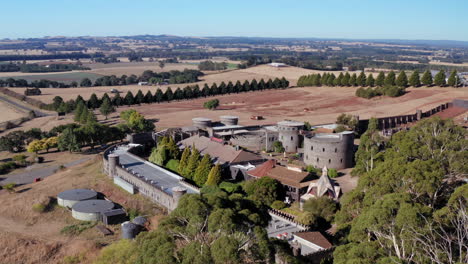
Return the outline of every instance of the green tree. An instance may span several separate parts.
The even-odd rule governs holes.
[[[401,71],[398,76],[396,81],[396,85],[400,87],[407,87],[408,85],[408,79],[406,74],[405,71]]]
[[[366,76],[364,72],[365,71],[361,71],[361,72],[357,78],[356,82],[358,86],[365,87],[367,83],[366,80]]]
[[[452,87],[457,87],[458,85],[458,80],[457,71],[455,70],[453,70],[450,75],[448,79],[447,84]]]
[[[336,203],[331,199],[327,197],[321,197],[317,198],[310,199],[305,202],[303,206],[303,211],[311,214],[311,219],[314,221],[306,224],[316,224],[316,226],[322,226],[332,221],[336,212],[338,208]]]
[[[191,155],[190,156],[188,160],[187,165],[184,170],[184,174],[183,172],[184,177],[189,179],[193,179],[194,175],[199,163],[200,157],[200,152],[194,147],[192,147]]]
[[[93,109],[95,109],[99,107],[100,106],[100,102],[95,93],[93,93],[90,97],[90,98],[87,103],[88,104],[88,108]]]
[[[270,206],[274,201],[279,200],[284,200],[284,194],[281,183],[278,181],[269,177],[261,177],[260,179],[248,181],[244,184],[244,190],[247,194],[248,198],[258,203],[263,205]]]
[[[153,96],[150,90],[148,90],[144,97],[143,102],[148,104],[153,102]]]
[[[367,78],[366,82],[366,86],[370,87],[374,87],[375,83],[375,78],[374,80],[373,74],[369,74],[369,76]]]
[[[145,99],[143,94],[141,90],[138,90],[138,91],[135,97],[135,103],[140,105],[140,104],[144,103]]]
[[[351,77],[349,73],[350,72],[346,72],[346,73],[343,78],[341,85],[342,86],[350,86],[350,81]]]
[[[205,154],[202,159],[199,163],[197,168],[195,171],[193,179],[195,183],[199,186],[203,186],[207,180],[208,178],[208,174],[209,174],[212,167],[212,164],[210,155],[206,154]]]
[[[396,76],[394,71],[390,71],[387,75],[385,79],[385,85],[392,86],[396,85]]]
[[[353,170],[353,174],[358,174],[368,172],[374,169],[376,164],[374,163],[379,159],[380,155],[379,155],[384,143],[382,138],[379,133],[377,119],[371,118],[367,129],[365,133],[361,137],[359,147],[356,153],[356,165]]]
[[[375,81],[376,86],[381,87],[383,87],[385,83],[385,75],[383,71],[380,71],[376,79],[376,83]]]
[[[128,91],[124,99],[125,104],[128,106],[135,104],[135,99],[131,91]]]
[[[164,98],[164,95],[161,89],[159,87],[156,91],[155,95],[154,96],[154,101],[158,103],[162,102]]]
[[[81,146],[79,142],[77,133],[76,132],[73,128],[67,128],[59,135],[58,142],[58,148],[62,151],[68,150],[70,153],[74,151],[79,151],[81,150]]]
[[[446,85],[446,75],[444,70],[440,70],[434,77],[434,84],[442,87]]]
[[[357,83],[357,77],[356,73],[353,73],[351,76],[351,77],[349,81],[349,85],[351,86],[355,86],[359,85]]]
[[[179,163],[178,172],[181,175],[185,177],[184,172],[184,170],[188,163],[188,160],[191,154],[190,148],[186,147],[182,153],[181,158]]]
[[[74,112],[74,121],[76,122],[80,122],[81,118],[81,116],[83,112],[86,107],[84,103],[81,100],[77,105],[77,106]]]
[[[92,82],[89,78],[86,78],[82,79],[80,83],[80,87],[90,87],[92,86]]]
[[[221,167],[218,163],[217,165],[213,166],[210,171],[208,175],[208,178],[205,184],[205,185],[210,186],[217,186],[221,183],[222,179],[221,171]]]
[[[431,73],[429,70],[426,70],[423,75],[421,79],[422,84],[426,86],[431,86],[433,83],[433,81]]]
[[[164,145],[160,146],[156,147],[158,148],[153,148],[153,149],[148,159],[151,162],[160,166],[164,166],[169,159],[168,158],[168,154],[167,147]]]
[[[110,114],[116,111],[114,107],[112,105],[109,99],[105,98],[99,109],[101,114],[104,115],[106,120],[107,120],[109,114]]]
[[[420,74],[418,70],[415,70],[410,77],[409,81],[409,85],[413,87],[419,87],[421,85]]]

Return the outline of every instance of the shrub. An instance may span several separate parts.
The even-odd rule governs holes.
[[[26,162],[27,156],[23,154],[17,154],[19,155],[14,155],[12,158],[17,164],[22,166],[26,165]]]
[[[241,190],[241,186],[238,184],[233,183],[229,182],[221,182],[219,186],[219,188],[220,188],[228,193],[232,193],[239,192]]]
[[[210,110],[214,110],[215,109],[219,106],[219,101],[218,99],[214,99],[209,101],[208,101],[203,104],[203,107],[206,108]]]
[[[180,163],[179,160],[172,159],[168,161],[165,166],[166,168],[174,172],[177,172],[178,171],[179,163]]]
[[[274,150],[275,152],[280,153],[285,151],[285,149],[282,144],[283,143],[279,141],[275,141],[273,144]]]
[[[328,169],[328,175],[330,178],[334,178],[338,176],[338,173],[336,169],[330,168],[332,169]]]
[[[8,192],[13,193],[15,192],[16,183],[10,183],[3,185],[3,188],[7,190]]]
[[[41,203],[36,203],[38,204],[34,204],[32,207],[33,211],[40,213],[42,213],[46,211],[46,205],[45,205]]]
[[[1,164],[0,165],[0,174],[4,174],[9,173],[9,172],[17,167],[17,164],[13,161],[8,161],[10,162],[5,162]]]
[[[318,176],[319,171],[320,170],[311,165],[307,165],[305,169],[310,174],[316,177]]]
[[[127,213],[130,220],[132,220],[136,217],[142,215],[142,214],[139,210],[134,208],[131,208],[127,210]]]
[[[282,201],[277,200],[275,201],[271,204],[271,206],[272,208],[278,210],[280,210],[286,207],[285,203]]]
[[[81,234],[84,231],[88,229],[92,228],[98,223],[94,222],[91,222],[87,221],[78,224],[66,226],[60,231],[61,234],[73,236]]]

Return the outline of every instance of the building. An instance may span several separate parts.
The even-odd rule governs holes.
[[[278,68],[281,67],[287,67],[287,65],[283,63],[273,62],[267,65]]]
[[[331,249],[333,246],[328,240],[328,239],[319,232],[309,232],[297,232],[293,234],[293,243],[297,242],[300,246],[301,255],[305,256],[314,253]]]
[[[185,182],[183,178],[163,168],[149,162],[131,153],[132,145],[122,145],[108,149],[104,152],[103,159],[103,170],[109,177],[114,179],[114,183],[131,193],[139,193],[147,197],[154,202],[166,208],[170,211],[174,210],[177,206],[180,199],[185,193],[199,193],[199,188]]]
[[[228,145],[224,140],[212,137],[211,138],[198,135],[193,136],[179,142],[178,145],[181,150],[193,146],[200,151],[201,155],[209,154],[215,164],[219,164],[231,172],[232,165],[246,165],[250,164],[254,165],[262,163],[265,159],[261,156],[251,152],[246,151],[236,147]],[[236,170],[239,174],[231,174],[232,179],[242,180],[245,179],[244,170]]]
[[[299,132],[304,128],[304,123],[302,122],[293,121],[289,120],[285,120],[277,123],[278,132],[279,136],[278,140],[281,142],[286,152],[291,153],[296,153],[300,145],[300,139]]]
[[[301,208],[304,203],[308,200],[313,198],[317,198],[325,196],[331,198],[329,199],[338,200],[341,194],[341,187],[334,181],[328,176],[328,170],[326,166],[322,170],[322,174],[320,178],[310,183],[308,187],[306,192],[300,197],[300,202]]]
[[[308,186],[312,183],[312,179],[311,175],[307,172],[305,172],[298,168],[292,167],[288,167],[282,166],[276,163],[277,160],[271,159],[258,166],[254,169],[247,171],[249,178],[254,178],[269,177],[278,180],[283,186],[286,193],[286,198],[287,202],[299,201],[302,194],[306,193]]]
[[[352,167],[354,154],[354,132],[350,131],[346,131],[339,133],[312,133],[304,137],[304,146],[303,150],[304,163],[319,168],[327,167],[337,169],[342,169]]]

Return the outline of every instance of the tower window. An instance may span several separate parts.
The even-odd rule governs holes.
[[[323,148],[323,152],[325,152],[325,148]]]
[[[319,158],[317,158],[317,162],[319,162]]]
[[[291,136],[291,141],[293,141],[293,136]]]
[[[335,154],[337,152],[337,148],[335,148]]]
[[[340,163],[344,162],[343,161],[343,159],[340,159]]]
[[[329,165],[331,163],[331,159],[329,159]]]

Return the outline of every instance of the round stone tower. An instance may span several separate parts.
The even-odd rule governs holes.
[[[119,163],[119,155],[113,154],[109,154],[108,157],[108,174],[111,178],[115,176],[116,174],[116,168]]]
[[[226,126],[228,126],[237,125],[239,117],[238,116],[234,116],[224,115],[225,116],[220,116],[220,122]]]
[[[304,163],[320,168],[326,167],[336,169],[342,169],[352,167],[354,154],[354,134],[351,130],[339,133],[323,133],[315,134],[310,137],[304,138]]]
[[[208,118],[201,117],[197,117],[192,119],[193,125],[194,126],[200,129],[206,129],[212,126],[212,120]]]
[[[305,123],[294,121],[282,121],[277,123],[279,136],[279,140],[282,144],[286,152],[297,152],[297,150],[299,146],[300,140],[299,135],[299,131],[303,128],[304,124]]]

